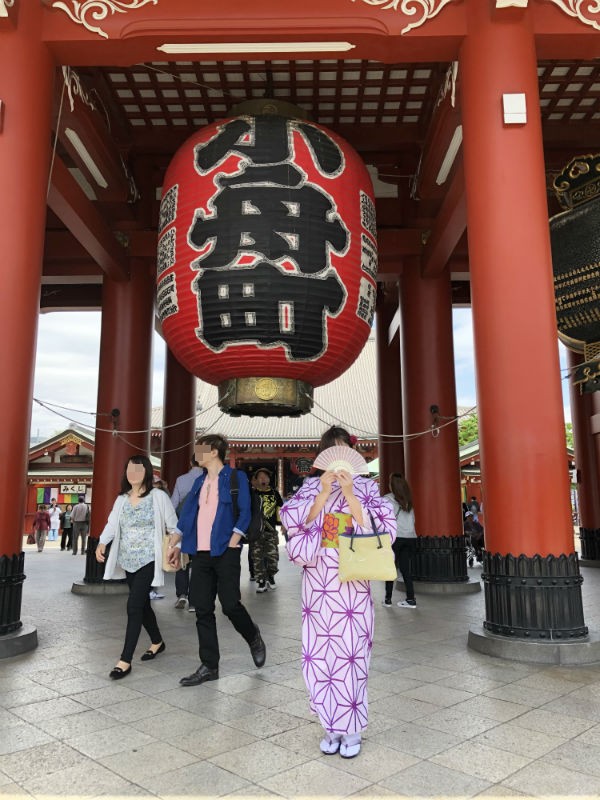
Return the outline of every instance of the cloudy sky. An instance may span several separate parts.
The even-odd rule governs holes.
[[[39,324],[34,395],[37,400],[87,412],[80,415],[60,408],[54,410],[69,418],[93,427],[97,395],[100,330],[100,312],[70,313],[41,314]],[[476,405],[472,327],[470,309],[454,309],[454,334],[457,392],[458,405],[469,407]],[[69,424],[68,420],[42,407],[34,400],[31,430],[32,436],[48,437],[64,429]],[[164,342],[154,333],[152,406],[163,405],[165,351]],[[570,420],[568,382],[562,380],[566,420]],[[566,366],[564,349],[561,345],[561,368]]]

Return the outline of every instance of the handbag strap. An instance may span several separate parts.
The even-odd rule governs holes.
[[[378,542],[378,549],[381,549],[383,547],[380,536],[380,533],[376,528],[375,522],[373,517],[370,511],[369,512],[369,519],[370,517],[373,532],[377,536]]]
[[[380,536],[380,532],[376,529],[376,525],[373,517],[370,511],[368,511],[369,516],[373,533],[377,536],[378,544],[377,549],[382,549],[383,545]],[[354,552],[354,546],[353,546],[355,535],[355,529],[353,528],[350,539],[350,544],[349,549]]]

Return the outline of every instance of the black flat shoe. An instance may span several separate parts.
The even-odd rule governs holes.
[[[165,643],[162,641],[159,647],[155,652],[150,649],[144,652],[141,657],[141,661],[146,661],[153,660],[157,655],[165,650]]]
[[[131,664],[128,669],[125,670],[117,666],[109,673],[109,677],[115,680],[121,679],[125,677],[131,673]]]
[[[201,665],[197,671],[186,677],[180,678],[180,685],[185,686],[196,686],[208,681],[218,680],[219,676],[218,669],[211,669],[205,665]]]

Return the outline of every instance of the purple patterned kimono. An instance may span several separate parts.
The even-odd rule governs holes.
[[[342,734],[360,733],[366,726],[368,718],[367,697],[367,682],[374,627],[373,601],[368,581],[340,582],[338,578],[338,550],[329,544],[326,532],[337,519],[343,520],[349,509],[339,485],[334,485],[324,509],[315,520],[307,525],[305,521],[321,487],[319,477],[307,479],[299,491],[285,503],[280,512],[282,522],[288,533],[287,549],[291,561],[304,567],[302,586],[302,619],[303,673],[309,693],[311,710],[317,714],[324,729],[329,733]],[[364,526],[354,525],[357,535],[371,532],[370,511],[379,532],[386,531],[394,540],[396,533],[396,524],[391,504],[380,496],[378,486],[373,480],[356,476],[353,483],[354,492],[362,507]]]

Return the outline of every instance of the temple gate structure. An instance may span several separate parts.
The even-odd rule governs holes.
[[[0,655],[11,655],[35,646],[36,629],[20,623],[21,595],[27,590],[21,534],[38,313],[61,309],[103,309],[89,569],[95,543],[117,490],[120,471],[132,448],[149,450],[151,341],[160,189],[165,171],[178,146],[198,128],[223,118],[236,103],[256,99],[264,112],[279,102],[293,103],[354,146],[375,178],[377,195],[380,436],[381,472],[405,471],[413,488],[420,547],[419,577],[444,591],[468,585],[462,534],[451,315],[453,304],[471,304],[473,315],[482,473],[485,484],[486,550],[484,565],[485,619],[469,634],[472,647],[517,658],[529,658],[533,641],[549,661],[599,660],[583,616],[581,575],[573,544],[548,219],[557,209],[547,187],[572,157],[596,150],[600,135],[600,11],[593,2],[563,0],[306,0],[302,3],[230,0],[220,6],[183,0],[0,0],[0,242],[2,257],[3,312],[0,316],[0,364],[10,380],[0,419],[0,458],[14,467],[0,476]],[[572,402],[581,487],[580,509],[588,558],[597,558],[600,538],[600,394]],[[162,470],[167,480],[184,471],[193,434],[194,395],[192,377],[170,356],[167,367]],[[528,514],[514,515],[525,495]],[[25,479],[15,489],[19,467]]]

